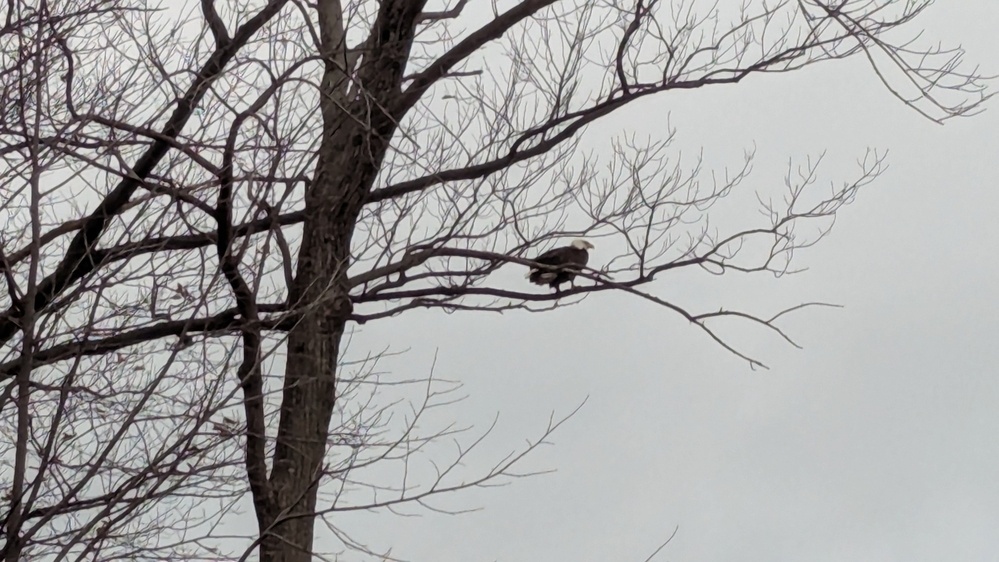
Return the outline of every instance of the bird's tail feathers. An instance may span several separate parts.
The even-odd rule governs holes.
[[[548,271],[535,271],[529,279],[533,284],[543,285],[548,283],[555,279],[558,275],[557,273]]]
[[[539,285],[544,285],[549,283],[558,276],[555,272],[538,269],[533,269],[524,277],[532,283]]]

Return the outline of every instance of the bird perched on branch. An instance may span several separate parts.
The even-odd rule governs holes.
[[[559,292],[561,284],[573,281],[576,276],[587,263],[589,256],[587,250],[595,248],[592,243],[582,239],[575,239],[570,245],[553,249],[546,252],[537,257],[533,261],[544,267],[532,266],[531,270],[525,277],[532,283],[539,285],[547,285]]]

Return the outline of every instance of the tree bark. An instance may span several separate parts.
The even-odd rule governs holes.
[[[399,99],[402,79],[413,40],[416,22],[425,2],[400,0],[382,2],[370,36],[361,47],[361,63],[350,83],[352,56],[344,45],[340,7],[336,1],[320,1],[319,15],[326,68],[322,83],[320,108],[325,126],[315,175],[306,192],[304,230],[295,279],[289,295],[291,304],[303,311],[298,324],[289,333],[282,405],[270,481],[276,505],[276,518],[262,533],[260,560],[267,562],[305,562],[311,560],[318,486],[323,470],[329,426],[336,399],[335,390],[339,344],[352,310],[347,273],[350,262],[351,239],[358,216],[373,185],[398,122],[383,111]]]

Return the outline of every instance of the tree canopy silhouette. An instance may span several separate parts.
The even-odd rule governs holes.
[[[402,404],[381,399],[390,388],[375,370],[376,354],[346,355],[350,325],[385,321],[415,309],[454,311],[551,310],[606,291],[625,292],[678,315],[754,368],[763,362],[714,331],[717,321],[750,322],[793,342],[777,322],[802,304],[761,317],[741,310],[698,311],[656,295],[654,280],[677,270],[703,270],[705,274],[793,271],[792,256],[827,233],[838,211],[883,170],[884,154],[868,152],[853,175],[826,188],[818,158],[791,167],[783,194],[761,196],[762,218],[751,227],[711,223],[713,207],[745,182],[754,156],[717,175],[675,154],[673,130],[645,141],[623,131],[596,157],[579,148],[588,127],[635,103],[654,105],[672,93],[760,79],[847,57],[865,58],[888,92],[922,116],[939,122],[975,113],[989,96],[986,79],[964,65],[962,50],[920,45],[915,21],[930,1],[781,0],[769,2],[523,0],[486,5],[473,2],[286,0],[166,2],[153,9],[140,0],[9,0],[0,29],[0,187],[2,191],[0,361],[5,560],[124,559],[307,561],[316,553],[315,529],[321,524],[342,547],[380,556],[337,525],[337,512],[426,505],[431,496],[504,479],[533,444],[477,475],[459,469],[479,438],[471,438],[455,457],[417,471],[413,454],[432,441],[465,434],[453,425],[427,431],[416,423],[427,410],[455,400],[455,385],[426,377],[420,399]],[[532,257],[580,236],[597,245],[572,287],[554,294],[524,282]],[[252,506],[256,530],[227,531],[237,505]],[[402,475],[391,483],[369,475],[385,465]],[[561,423],[554,417],[535,445]]]

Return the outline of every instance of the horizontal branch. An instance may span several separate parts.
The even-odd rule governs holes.
[[[456,18],[460,16],[464,8],[467,4],[469,0],[458,0],[455,6],[449,9],[435,12],[425,12],[419,15],[417,19],[417,23],[431,22]]]
[[[198,333],[237,330],[244,322],[240,317],[236,309],[230,309],[208,317],[194,318],[162,322],[122,332],[103,338],[64,343],[34,352],[32,364],[35,367],[51,364],[75,357],[101,355],[129,347],[172,336],[187,336]],[[261,330],[287,329],[294,319],[292,315],[283,315],[276,318],[258,320]],[[0,365],[0,380],[14,376],[20,364],[20,360],[14,360]],[[270,313],[287,312],[287,307],[283,304],[263,304],[258,307],[260,311]]]

